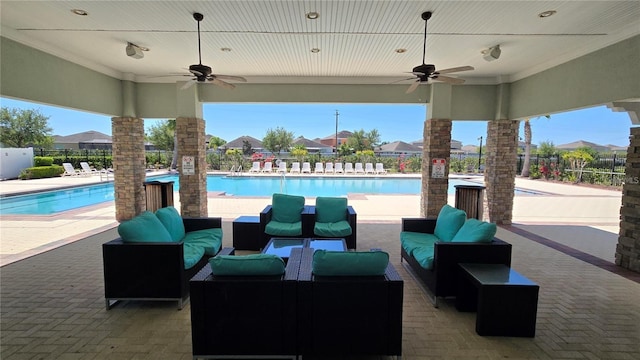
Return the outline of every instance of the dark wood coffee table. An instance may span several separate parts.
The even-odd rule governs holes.
[[[346,240],[342,238],[328,239],[304,238],[271,238],[261,253],[268,254],[273,254],[283,258],[283,260],[287,261],[290,255],[292,249],[299,248],[311,248],[317,250],[347,251]]]

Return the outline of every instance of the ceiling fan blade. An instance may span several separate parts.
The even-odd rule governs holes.
[[[221,79],[235,81],[242,82],[246,82],[248,81],[244,78],[239,76],[223,75],[215,75],[216,78]]]
[[[470,66],[461,66],[463,67],[450,68],[436,71],[435,74],[443,74],[457,72],[465,71],[474,70],[474,67]]]
[[[463,79],[455,78],[447,76],[439,75],[434,75],[430,78],[436,81],[447,82],[445,83],[456,84],[461,84],[465,82],[465,80]]]
[[[228,83],[217,78],[217,76],[209,80],[214,84],[220,86],[227,89],[233,90],[235,87],[235,85]]]
[[[184,90],[185,90],[189,88],[194,85],[197,81],[197,79],[192,79],[186,83],[179,89]]]
[[[416,80],[406,91],[405,93],[408,94],[414,92],[420,84],[421,82],[420,80]]]
[[[410,80],[414,80],[417,78],[413,77],[409,77],[409,78],[402,79],[391,82],[388,84],[393,84],[398,83],[404,81]]]

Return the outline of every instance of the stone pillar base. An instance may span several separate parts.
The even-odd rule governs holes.
[[[452,121],[447,119],[428,119],[425,123],[423,136],[424,140],[422,163],[421,207],[420,212],[422,217],[436,217],[441,209],[448,202],[448,182],[450,155]],[[433,159],[445,159],[446,164],[443,177],[439,178],[432,177]]]
[[[116,220],[121,221],[131,219],[146,209],[146,199],[143,184],[146,178],[145,170],[146,166],[144,143],[144,120],[137,118],[121,117],[112,119],[113,159]]]
[[[177,162],[179,171],[180,191],[181,215],[187,217],[204,217],[208,216],[206,183],[207,183],[206,145],[205,140],[205,120],[197,118],[185,118],[181,117],[176,119],[176,130],[178,146],[178,157]],[[187,174],[183,166],[183,156],[194,157],[194,170],[193,174]]]
[[[486,144],[485,175],[485,181],[489,216],[489,220],[498,224],[506,225],[511,224],[512,220],[513,205],[515,185],[515,179],[517,168],[516,160],[518,142],[519,122],[510,120],[495,120],[488,123],[488,135]]]
[[[628,149],[625,172],[625,182],[623,186],[622,206],[620,211],[621,217],[619,239],[616,247],[615,262],[618,265],[636,272],[640,272],[640,128],[636,127],[631,129],[630,145]]]

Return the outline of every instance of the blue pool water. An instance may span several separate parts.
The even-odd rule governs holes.
[[[383,194],[420,194],[421,180],[417,178],[390,178],[370,177],[366,178],[356,177],[309,177],[299,178],[287,177],[284,181],[279,177],[231,177],[211,175],[207,179],[207,191],[224,193],[231,196],[270,196],[276,192],[313,197],[320,196],[344,196],[350,193]],[[0,197],[0,214],[6,215],[12,214],[49,215],[86,206],[107,202],[114,201],[114,189],[112,183],[108,183],[15,196]],[[173,188],[175,192],[179,190],[178,175],[156,177],[148,180],[161,181],[174,181]],[[455,194],[455,185],[468,185],[476,183],[455,179],[449,179],[449,194]]]

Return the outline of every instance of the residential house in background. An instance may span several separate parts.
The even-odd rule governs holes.
[[[66,136],[54,135],[54,149],[91,150],[99,149],[102,150],[112,150],[112,136],[96,131],[87,131]]]
[[[335,133],[330,135],[323,138],[318,139],[314,139],[314,141],[318,142],[331,147],[334,148],[336,147],[336,135]],[[337,133],[337,147],[347,142],[347,139],[353,135],[353,133],[349,131],[344,130]]]
[[[293,145],[304,145],[308,152],[308,153],[313,154],[317,153],[320,154],[333,154],[333,147],[326,145],[322,143],[307,139],[301,136],[294,140]]]
[[[242,136],[228,142],[220,147],[221,151],[225,151],[229,149],[237,149],[243,151],[246,142],[250,145],[253,152],[261,153],[265,151],[263,143],[259,140],[250,136]]]
[[[374,149],[374,153],[378,156],[385,157],[397,157],[402,155],[406,157],[415,156],[422,157],[422,148],[418,146],[401,141],[397,141],[379,146]]]
[[[557,145],[554,147],[559,150],[564,150],[571,151],[580,148],[584,147],[588,147],[600,153],[607,152],[611,152],[615,150],[618,151],[622,151],[626,152],[626,147],[622,147],[611,145],[601,145],[586,141],[582,140],[580,140],[573,142],[565,144]]]

